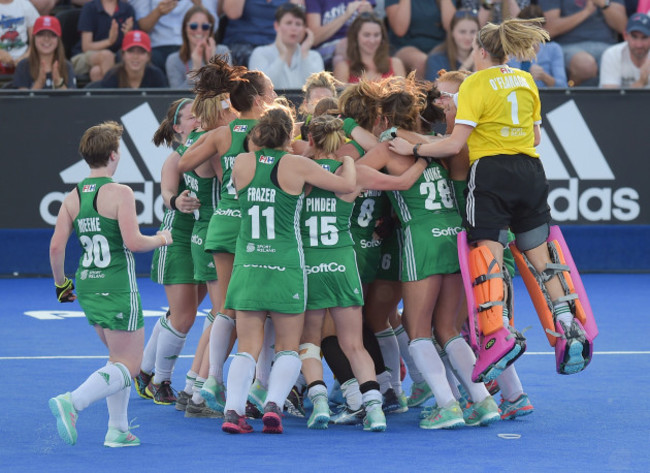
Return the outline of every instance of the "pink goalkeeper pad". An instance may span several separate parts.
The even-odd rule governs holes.
[[[586,322],[584,325],[584,329],[589,340],[595,339],[598,334],[598,329],[593,314],[592,309],[579,273],[559,226],[551,226],[548,240],[556,240],[560,246],[566,263],[570,269],[570,274],[576,293],[584,311],[586,318]]]
[[[467,305],[468,313],[468,321],[469,341],[470,345],[475,352],[479,351],[480,345],[476,335],[476,328],[478,323],[476,303],[475,303],[472,280],[469,267],[469,257],[470,249],[468,245],[466,231],[460,231],[457,236],[457,242],[458,254]]]

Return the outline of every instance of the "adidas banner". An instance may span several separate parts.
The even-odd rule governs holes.
[[[9,93],[0,95],[0,108],[5,119],[0,131],[0,140],[3,144],[4,170],[0,178],[5,199],[1,209],[0,228],[50,228],[54,223],[62,199],[89,171],[77,151],[80,137],[87,128],[105,120],[121,122],[125,130],[121,144],[121,161],[115,179],[132,187],[137,198],[139,220],[142,225],[157,227],[163,214],[159,185],[162,164],[171,150],[153,146],[152,138],[170,103],[183,95],[171,90],[152,93],[139,91],[119,93],[80,90],[63,93]],[[650,162],[645,159],[648,148],[648,138],[645,134],[646,110],[650,109],[650,94],[646,91],[557,90],[542,92],[543,118],[542,141],[538,148],[551,186],[549,201],[555,222],[561,224],[617,225],[621,224],[650,225],[650,188],[645,181],[650,172]],[[287,95],[298,104],[302,97],[296,92]]]

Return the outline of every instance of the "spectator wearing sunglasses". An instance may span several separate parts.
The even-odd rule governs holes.
[[[128,0],[135,10],[137,19],[140,29],[148,33],[151,39],[152,50],[151,55],[151,62],[164,71],[167,57],[178,50],[182,44],[182,24],[184,16],[189,9],[195,5],[203,5],[214,17],[218,17],[217,8],[217,2],[213,0]]]
[[[249,59],[249,68],[259,70],[265,73],[277,88],[284,89],[300,89],[311,74],[324,70],[324,63],[319,53],[311,50],[314,40],[314,33],[306,27],[306,17],[304,9],[299,5],[290,2],[276,9],[274,28],[277,35],[274,43],[264,46],[260,46],[254,49]]]
[[[186,12],[182,24],[182,44],[179,51],[171,54],[167,57],[165,68],[169,82],[170,88],[188,89],[193,86],[194,81],[191,77],[191,72],[198,69],[207,63],[212,56],[221,55],[230,64],[230,51],[225,45],[217,45],[214,38],[215,18],[208,10],[201,5],[195,5]]]

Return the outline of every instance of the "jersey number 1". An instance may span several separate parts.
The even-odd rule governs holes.
[[[517,92],[513,91],[507,97],[508,102],[510,102],[511,106],[511,117],[512,123],[517,126],[520,122],[519,123],[518,112],[518,103],[516,93]]]

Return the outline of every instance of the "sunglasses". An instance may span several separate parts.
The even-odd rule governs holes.
[[[197,30],[200,26],[203,31],[208,31],[212,27],[212,23],[203,23],[199,25],[198,23],[193,22],[188,25],[191,30]]]

